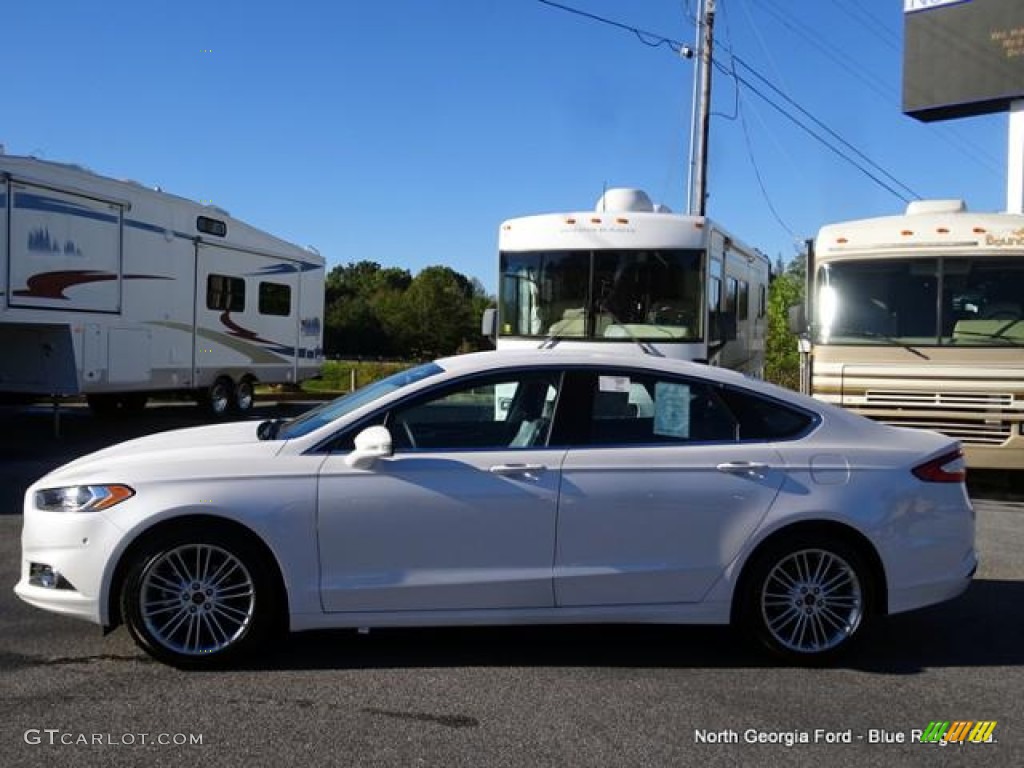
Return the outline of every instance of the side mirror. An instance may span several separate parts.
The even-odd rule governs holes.
[[[378,459],[393,456],[393,447],[391,434],[386,427],[377,425],[368,427],[360,432],[355,438],[355,448],[344,460],[349,467],[360,469],[369,469]]]
[[[495,338],[497,331],[497,309],[493,307],[485,309],[482,316],[481,327],[481,331],[482,335],[491,339]]]

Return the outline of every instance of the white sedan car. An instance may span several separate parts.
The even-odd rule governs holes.
[[[289,421],[242,422],[155,434],[90,454],[48,474],[28,489],[24,502],[23,561],[16,593],[30,604],[112,628],[123,622],[139,645],[156,658],[182,667],[218,666],[253,651],[281,630],[487,624],[636,622],[736,624],[771,649],[792,659],[820,662],[848,646],[869,619],[946,601],[965,591],[976,568],[973,510],[966,493],[964,465],[958,443],[935,433],[892,428],[729,371],[653,357],[615,357],[555,350],[474,354],[444,359],[402,372]]]

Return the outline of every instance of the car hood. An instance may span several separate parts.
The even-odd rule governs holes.
[[[221,459],[268,456],[278,453],[283,443],[276,441],[260,441],[257,435],[259,423],[255,420],[166,431],[123,442],[80,457],[54,470],[39,481],[47,484],[62,483],[97,482],[104,478],[116,482],[127,474],[134,474],[131,469],[143,466],[149,468],[164,467],[168,469],[185,461],[197,465]]]

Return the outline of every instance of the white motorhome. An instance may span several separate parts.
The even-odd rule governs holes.
[[[544,214],[506,220],[499,230],[499,305],[495,330],[498,348],[533,346],[545,343],[568,347],[648,353],[703,362],[761,376],[765,365],[766,297],[770,268],[767,256],[737,240],[715,222],[705,217],[673,214],[662,206],[655,206],[642,190],[608,189],[592,211]]]
[[[254,382],[276,383],[297,382],[318,374],[322,364],[322,322],[324,299],[324,260],[319,254],[288,243],[228,216],[224,211],[130,182],[102,177],[78,167],[29,158],[0,155],[0,392],[54,396],[85,395],[93,408],[102,411],[140,407],[155,392],[186,391],[208,404],[215,416],[252,407]]]
[[[1024,215],[1004,213],[973,213],[959,199],[910,202],[905,214],[833,223],[821,228],[809,265],[809,374],[803,378],[813,395],[888,424],[934,430],[962,440],[970,467],[1024,470]],[[794,331],[807,325],[796,318]]]

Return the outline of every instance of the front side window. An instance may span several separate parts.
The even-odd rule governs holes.
[[[824,344],[889,344],[981,346],[1024,345],[1024,256],[988,257],[907,258],[833,262],[822,265],[817,275],[816,342]]]
[[[431,362],[395,373],[341,397],[318,406],[283,424],[275,434],[276,438],[283,440],[297,438],[344,417],[360,408],[401,389],[442,373],[445,370],[435,363]]]
[[[476,379],[444,390],[424,400],[396,408],[386,420],[396,451],[491,450],[514,448],[533,448],[546,445],[551,427],[560,379],[559,374],[534,372]]]
[[[501,253],[500,312],[500,332],[502,336],[552,337],[620,340],[625,339],[696,341],[703,339],[702,270],[702,252],[695,250],[639,250],[507,252]]]

